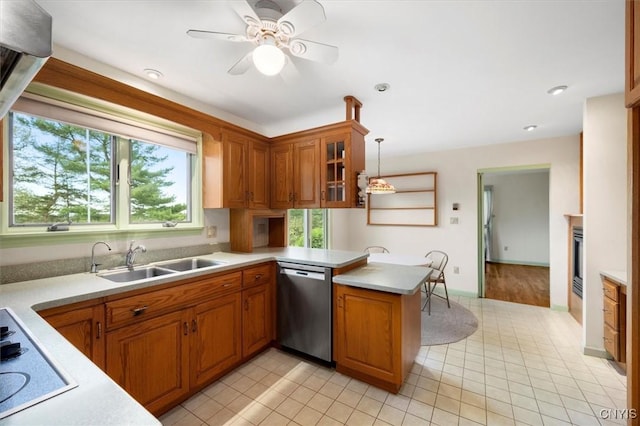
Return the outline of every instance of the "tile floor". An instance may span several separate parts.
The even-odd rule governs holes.
[[[626,408],[626,377],[619,374],[607,360],[581,355],[581,328],[569,314],[544,308],[486,299],[452,297],[456,301],[474,312],[479,321],[479,329],[468,338],[453,344],[421,347],[412,370],[399,394],[395,395],[275,349],[270,349],[224,377],[160,418],[164,426],[179,425],[401,425],[603,425],[626,424],[626,420],[612,418],[615,410]]]

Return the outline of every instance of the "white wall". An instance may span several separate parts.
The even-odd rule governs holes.
[[[566,309],[567,301],[568,247],[567,243],[568,223],[563,214],[579,212],[579,135],[557,138],[437,152],[395,158],[383,157],[381,161],[382,174],[438,171],[438,227],[366,226],[366,209],[332,210],[332,248],[358,251],[369,245],[384,245],[394,253],[424,254],[432,249],[441,249],[449,253],[448,288],[474,295],[478,295],[478,172],[494,168],[546,164],[550,171],[549,195],[550,271],[550,295],[552,307]],[[367,163],[369,173],[375,172],[375,160]],[[450,224],[450,217],[458,217],[459,224]],[[460,210],[453,212],[452,203],[459,203]],[[453,266],[459,266],[460,274],[453,274]]]
[[[503,173],[483,173],[483,186],[492,185],[493,200],[492,245],[491,260],[498,262],[549,266],[549,174],[548,169],[543,170],[523,171]]]
[[[611,270],[626,271],[627,253],[627,116],[623,93],[587,99],[584,110],[583,160],[584,164],[584,249],[585,276],[583,281],[584,307],[583,327],[585,347],[603,351],[603,303],[602,282],[599,274],[601,270]]]

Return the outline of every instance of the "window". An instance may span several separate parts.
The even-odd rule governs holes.
[[[197,142],[193,136],[187,136],[124,117],[30,95],[19,100],[7,117],[9,165],[9,184],[8,209],[3,213],[8,215],[9,228],[32,229],[55,223],[69,223],[80,226],[99,226],[120,229],[174,226],[178,224],[199,226],[201,220],[194,207],[199,207],[199,197],[192,197],[197,184]]]
[[[328,235],[327,218],[327,209],[293,209],[288,211],[288,245],[295,247],[324,248],[328,248],[327,235]]]

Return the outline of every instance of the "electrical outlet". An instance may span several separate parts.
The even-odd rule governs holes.
[[[215,238],[217,234],[217,227],[215,226],[207,226],[207,238]]]
[[[459,222],[459,218],[457,217],[450,217],[450,224],[458,224]]]
[[[454,266],[453,269],[453,273],[455,274],[459,274],[459,268],[458,266]]]
[[[508,251],[508,246],[504,246],[504,251]]]

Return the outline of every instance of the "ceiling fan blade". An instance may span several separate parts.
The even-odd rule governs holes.
[[[245,73],[253,64],[252,55],[254,51],[251,51],[243,57],[231,67],[228,71],[229,74],[234,75],[240,75]]]
[[[338,48],[335,46],[299,39],[294,39],[289,43],[289,47],[291,54],[297,57],[305,59],[329,64],[333,64],[338,58]]]
[[[225,33],[211,31],[199,30],[194,30],[192,29],[187,31],[188,35],[195,38],[206,39],[215,39],[227,41],[240,42],[249,41],[244,35]]]
[[[295,7],[283,16],[277,21],[278,26],[283,33],[289,37],[293,37],[302,33],[308,29],[313,27],[325,21],[326,18],[323,6],[314,0],[306,0]]]
[[[261,21],[259,17],[253,8],[248,1],[244,0],[236,0],[231,2],[232,7],[237,14],[242,18],[244,22],[248,25],[260,26]]]

